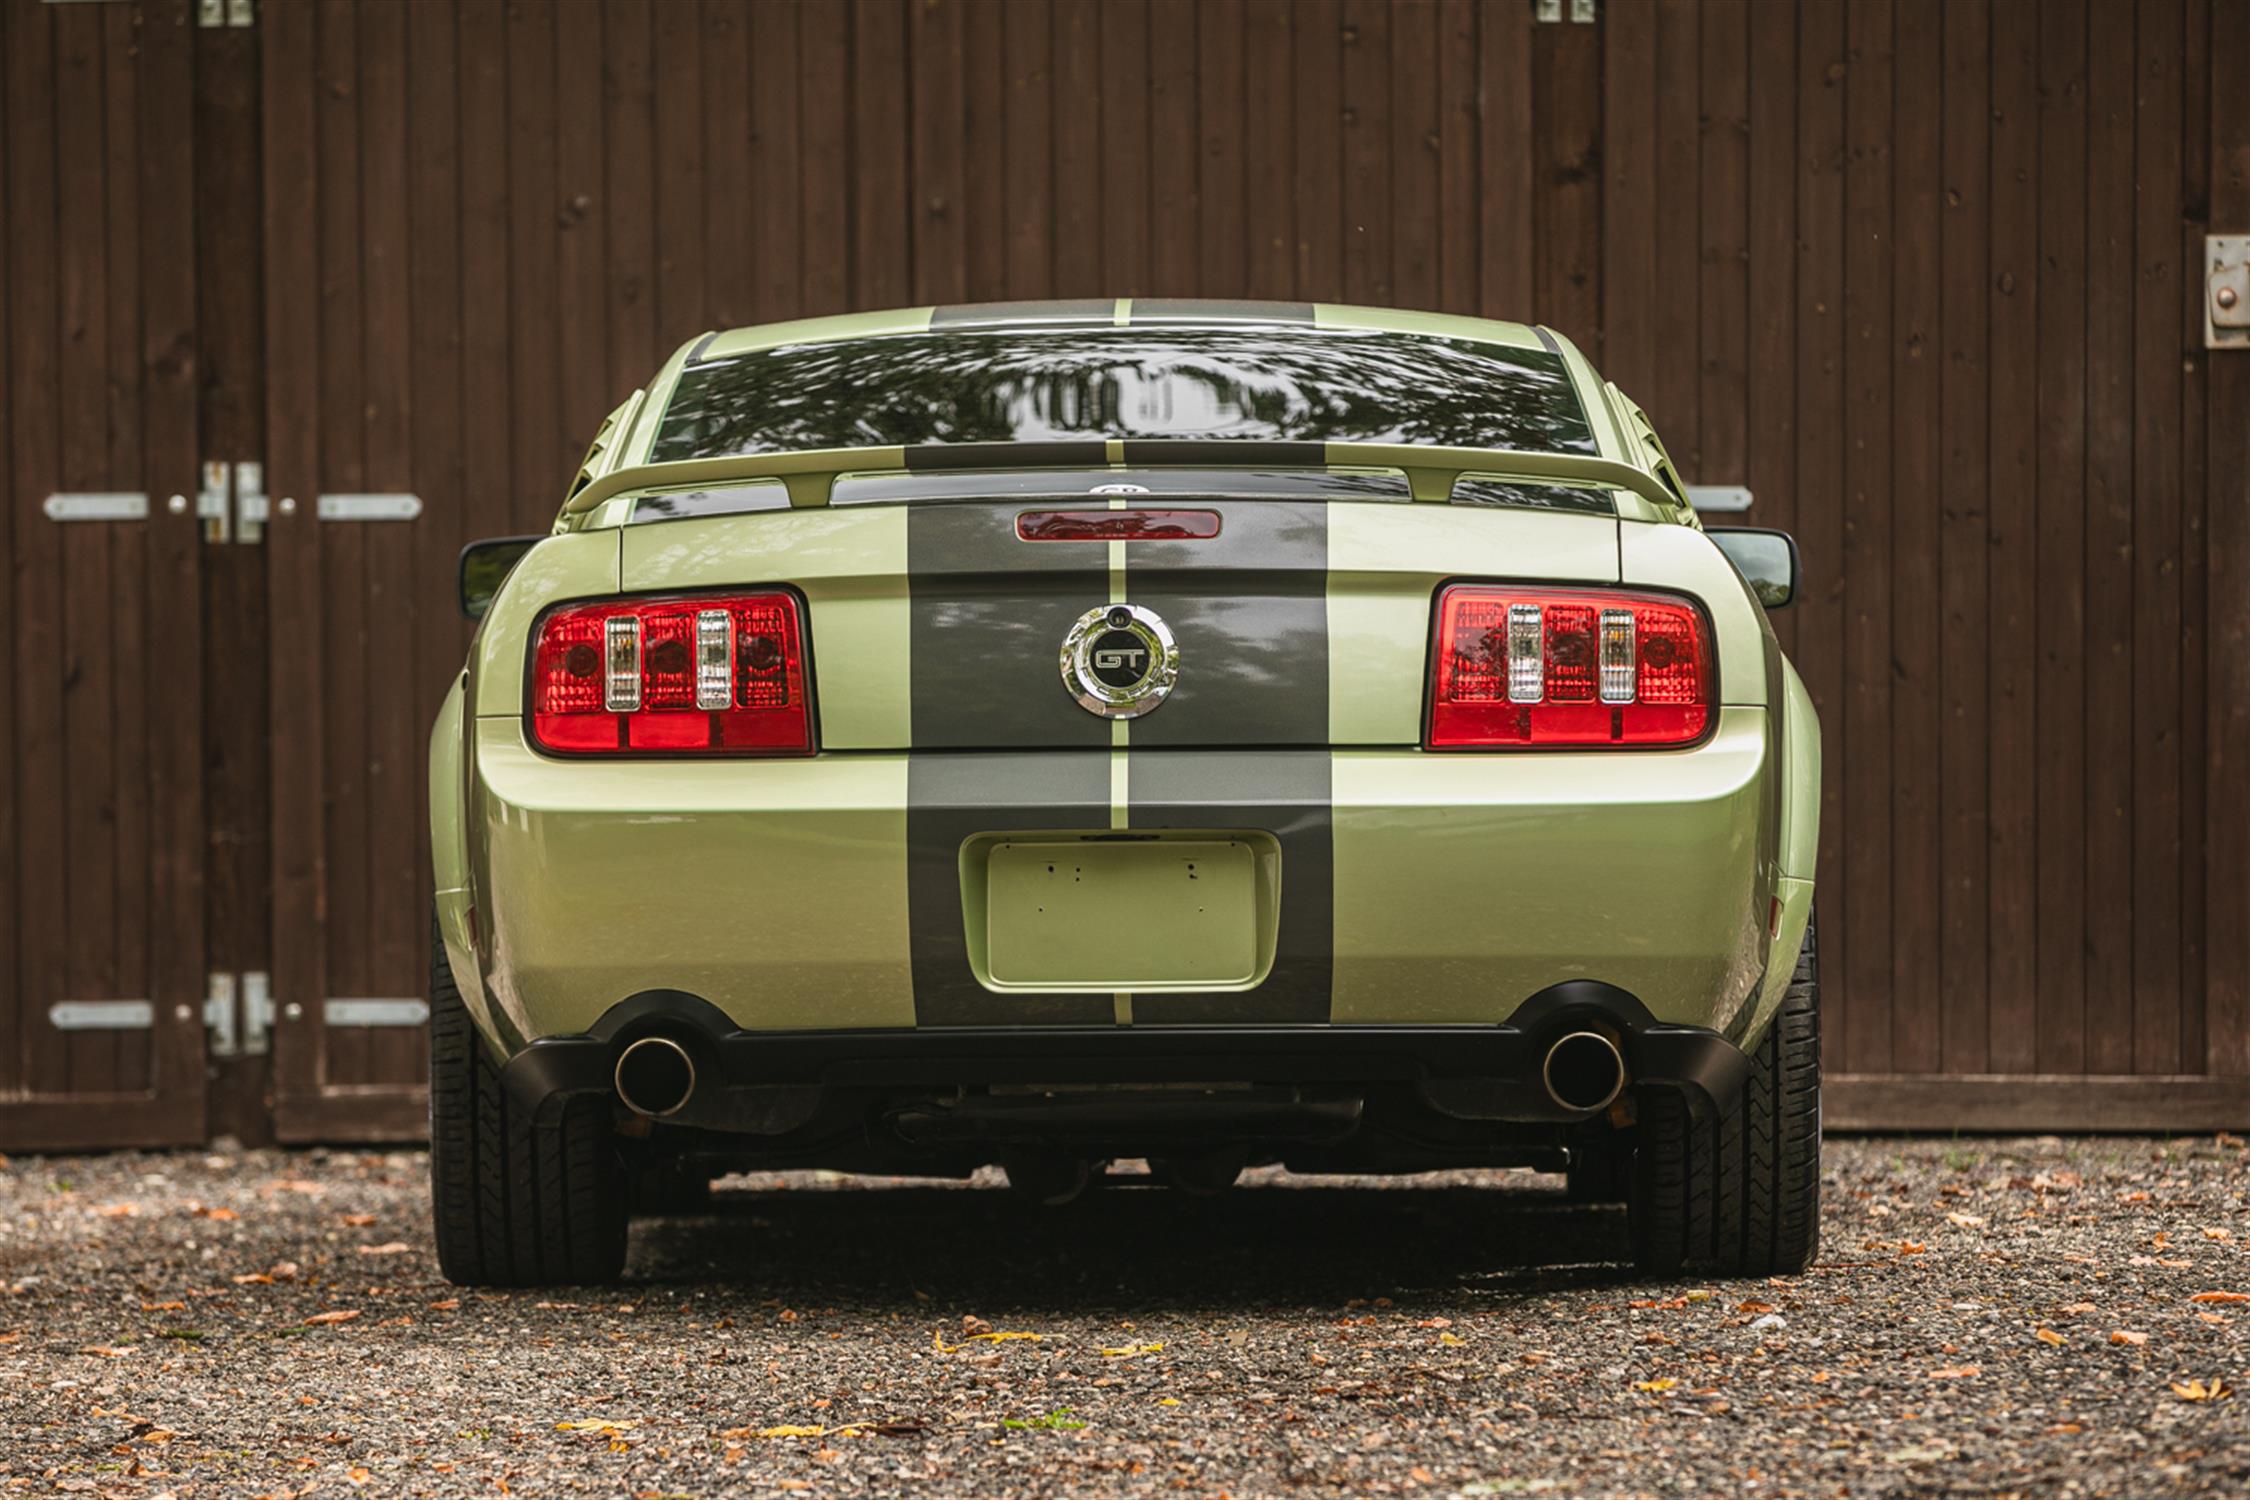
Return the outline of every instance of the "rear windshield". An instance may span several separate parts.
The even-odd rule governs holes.
[[[1588,419],[1559,356],[1551,351],[1381,331],[1239,325],[1231,326],[958,330],[783,346],[690,366],[683,371],[649,454],[657,462],[831,448],[1077,439],[1386,442],[1590,454],[1596,451]]]

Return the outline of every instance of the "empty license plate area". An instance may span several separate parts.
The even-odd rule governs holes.
[[[1270,834],[1254,832],[1182,836],[985,836],[964,847],[963,872],[972,961],[982,982],[992,989],[1118,991],[1249,988],[1263,979],[1272,962],[1279,883],[1279,846]]]

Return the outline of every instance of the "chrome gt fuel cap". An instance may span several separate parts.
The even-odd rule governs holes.
[[[1179,652],[1171,630],[1156,612],[1126,602],[1090,609],[1067,631],[1060,653],[1061,676],[1072,696],[1086,711],[1111,719],[1134,719],[1153,711],[1167,698],[1178,678]]]

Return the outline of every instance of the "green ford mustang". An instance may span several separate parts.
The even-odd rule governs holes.
[[[1635,1256],[1647,1270],[1756,1275],[1802,1268],[1816,1249],[1819,1163],[1818,974],[1811,917],[1820,751],[1815,712],[1765,617],[1795,588],[1795,550],[1781,533],[1705,531],[1643,412],[1545,328],[1333,305],[1107,300],[920,309],[710,333],[689,343],[606,420],[549,536],[479,543],[463,554],[463,604],[482,624],[431,738],[435,896],[432,1092],[436,1233],[446,1274],[464,1283],[596,1282],[621,1271],[629,1215],[691,1203],[716,1173],[749,1164],[957,1176],[996,1161],[1029,1197],[1060,1202],[1123,1157],[1188,1192],[1217,1191],[1253,1162],[1330,1173],[1520,1164],[1567,1172],[1576,1196],[1628,1202]]]

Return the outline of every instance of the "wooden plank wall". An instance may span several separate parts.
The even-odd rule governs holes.
[[[2241,373],[2200,349],[2200,249],[2215,193],[2241,231],[2249,134],[2216,60],[2244,29],[2235,0],[1613,0],[1597,25],[1535,24],[1528,0],[617,0],[557,6],[489,0],[265,0],[252,62],[262,73],[267,456],[273,493],[412,488],[428,508],[413,528],[275,525],[267,553],[275,974],[283,996],[416,994],[427,901],[419,781],[420,736],[466,637],[450,606],[450,557],[470,537],[543,527],[598,418],[679,342],[713,326],[921,301],[1114,294],[1323,298],[1541,319],[1571,335],[1648,408],[1692,480],[1752,487],[1756,521],[1793,528],[1804,546],[1808,596],[1778,622],[1829,727],[1821,872],[1836,1120],[1927,1124],[1924,1097],[1892,1079],[1954,1075],[1967,1102],[2005,1078],[2237,1079],[2170,1090],[2216,1118],[2244,1110],[2250,1062],[2250,804]],[[410,1086],[417,1040],[283,1031],[284,1092]],[[2167,1092],[2038,1086],[1957,1121],[2074,1123],[2090,1098],[2123,1121]],[[19,601],[14,742],[37,743],[55,648],[22,637],[66,616]],[[19,426],[66,371],[10,333]],[[35,226],[2,247],[21,308],[44,309],[42,234]],[[26,484],[46,460],[15,444],[14,546],[53,550]],[[23,943],[53,943],[67,886],[21,894]],[[20,765],[11,805],[19,846],[59,805]],[[20,139],[46,84],[10,56],[11,133]],[[409,1105],[364,1114],[411,1129]]]

